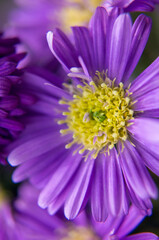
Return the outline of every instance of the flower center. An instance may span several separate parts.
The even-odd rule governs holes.
[[[76,143],[81,145],[81,149],[79,151],[81,154],[86,150],[92,151],[92,157],[96,158],[96,157],[101,150],[105,152],[113,148],[115,144],[119,141],[124,142],[128,137],[127,128],[131,123],[130,122],[133,118],[134,111],[132,109],[133,102],[131,100],[130,96],[131,94],[128,89],[124,89],[122,83],[119,84],[119,86],[115,86],[115,81],[111,81],[105,74],[104,80],[102,73],[97,73],[96,78],[98,78],[98,84],[93,81],[88,84],[84,82],[84,85],[77,85],[78,89],[73,97],[73,101],[65,101],[61,100],[60,103],[68,105],[68,112],[63,113],[67,118],[63,121],[59,121],[59,123],[66,123],[68,128],[61,130],[61,133],[64,134],[71,132],[73,133],[73,141],[65,146],[69,149],[72,145],[72,144]]]
[[[78,227],[80,228],[72,229],[71,230],[67,232],[67,236],[62,238],[61,240],[100,240],[95,236],[94,235],[92,231],[88,229],[83,227]]]
[[[79,26],[80,25],[84,25],[88,23],[96,7],[100,5],[101,4],[101,0],[88,0],[90,1],[82,0],[69,0],[69,3],[67,7],[65,6],[62,11],[61,13],[62,17],[63,20],[64,18],[63,28],[64,30],[69,31],[70,31],[70,26],[75,26],[75,25]]]

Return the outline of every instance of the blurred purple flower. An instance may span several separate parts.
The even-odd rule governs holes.
[[[22,116],[25,112],[24,107],[33,103],[34,102],[33,97],[26,94],[23,89],[20,93],[19,89],[21,85],[21,76],[23,72],[18,67],[19,62],[23,59],[26,54],[25,53],[17,54],[16,51],[16,45],[19,44],[19,40],[16,38],[4,38],[2,34],[0,34],[0,162],[5,164],[5,160],[6,154],[4,150],[5,146],[6,146],[15,139],[18,134],[23,130],[23,124],[20,120],[20,116]]]
[[[141,213],[135,206],[131,206],[129,212],[127,216],[122,216],[115,218],[110,215],[105,223],[98,223],[93,220],[89,214],[84,211],[72,222],[66,220],[63,215],[59,211],[57,215],[51,216],[44,210],[38,207],[37,204],[38,191],[32,187],[28,184],[25,184],[20,187],[19,195],[11,208],[7,202],[0,202],[0,219],[1,227],[0,234],[1,240],[36,240],[34,239],[43,240],[73,240],[77,239],[84,240],[112,240],[116,239],[121,240],[138,240],[142,239],[147,240],[157,240],[158,238],[155,234],[149,233],[141,233],[127,236],[144,218],[147,214],[144,212]]]
[[[20,165],[13,174],[13,180],[17,182],[29,178],[32,183],[42,190],[39,199],[39,205],[43,208],[47,207],[50,214],[55,213],[63,204],[65,215],[68,219],[74,219],[90,199],[93,216],[97,221],[105,221],[109,214],[116,215],[127,214],[130,201],[143,211],[152,208],[150,198],[157,198],[157,189],[148,172],[147,167],[156,174],[159,175],[158,149],[159,145],[159,110],[158,78],[159,72],[159,59],[155,60],[143,73],[136,78],[130,86],[130,77],[142,53],[148,38],[151,26],[151,19],[141,14],[133,25],[129,14],[122,14],[116,18],[115,14],[109,16],[104,8],[98,8],[90,23],[90,28],[82,27],[72,27],[75,40],[75,47],[69,40],[65,34],[59,30],[55,30],[54,35],[49,31],[48,36],[48,42],[52,51],[64,67],[70,79],[61,87],[61,81],[55,76],[47,80],[31,74],[25,76],[24,81],[30,82],[31,89],[39,96],[39,102],[32,107],[32,111],[36,112],[36,117],[32,118],[16,144],[8,159],[12,166]]]
[[[107,9],[111,9],[115,7],[117,7],[124,10],[124,12],[133,12],[138,11],[143,12],[141,11],[146,12],[153,11],[155,7],[155,5],[159,3],[159,0],[106,0],[104,4],[103,4]]]
[[[10,27],[9,34],[14,35],[19,37],[29,53],[29,61],[37,65],[44,65],[48,63],[52,58],[46,40],[46,33],[51,29],[56,27],[60,27],[66,31],[70,30],[70,25],[82,25],[87,24],[91,17],[94,12],[95,8],[101,3],[101,0],[91,0],[87,1],[83,0],[62,0],[58,1],[54,0],[15,0],[17,8],[11,11],[10,22]]]

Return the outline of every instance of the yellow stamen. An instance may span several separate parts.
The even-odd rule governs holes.
[[[100,5],[102,1],[100,0],[88,0],[90,1],[82,0],[69,0],[69,2],[67,6],[65,6],[61,12],[62,19],[64,19],[63,26],[62,26],[65,31],[70,31],[70,26],[80,26],[87,25],[90,19],[96,8],[96,7]]]
[[[79,227],[79,228],[69,230],[67,233],[67,236],[62,238],[61,240],[91,240],[89,239],[94,240],[99,240],[99,238],[95,236],[91,230],[83,227]]]
[[[73,100],[68,102],[68,112],[63,113],[66,117],[65,121],[69,129],[61,130],[62,135],[68,132],[73,134],[73,143],[76,143],[82,146],[79,151],[80,154],[83,154],[86,149],[92,152],[92,157],[96,158],[100,151],[104,149],[108,152],[120,141],[122,142],[127,140],[128,136],[127,127],[134,123],[129,120],[133,120],[133,116],[134,112],[132,108],[132,103],[129,93],[128,89],[124,90],[122,82],[119,86],[115,86],[115,78],[112,82],[107,76],[102,73],[96,73],[95,80],[96,78],[96,83],[92,81],[90,85],[86,84],[78,86],[80,92],[73,96]],[[72,146],[72,143],[65,146],[68,148]]]

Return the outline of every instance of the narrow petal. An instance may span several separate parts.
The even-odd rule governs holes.
[[[147,110],[142,112],[138,112],[137,116],[138,114],[138,117],[149,118],[158,118],[159,116],[159,109],[154,109],[150,110]]]
[[[154,173],[159,176],[159,155],[156,154],[158,153],[152,153],[149,148],[145,147],[140,143],[137,141],[134,142],[134,143],[139,153],[143,160],[145,165]]]
[[[158,236],[152,233],[137,233],[139,234],[135,234],[124,238],[121,240],[157,240],[158,238]]]
[[[65,154],[64,151],[66,151],[63,145],[54,149],[43,154],[35,158],[32,158],[25,162],[17,168],[16,169],[13,174],[12,178],[14,182],[18,182],[26,179],[29,178],[35,177],[39,183],[38,174],[42,175],[41,176],[41,181],[44,177],[46,173],[46,176],[50,175],[49,174],[47,170],[47,169],[53,173],[53,169],[60,163],[59,159],[63,153],[63,155]],[[62,149],[63,147],[64,149],[64,150]],[[42,160],[45,159],[45,161]]]
[[[147,148],[148,148],[153,152],[158,152],[159,146],[159,121],[158,119],[142,118],[136,118],[133,120],[133,124],[127,129],[134,135],[131,136],[142,144]]]
[[[145,218],[146,214],[146,213],[143,212],[135,206],[133,205],[131,205],[130,209],[129,207],[129,211],[128,215],[126,215],[122,222],[120,226],[117,230],[117,232],[115,232],[115,236],[116,235],[121,238],[125,236],[129,233]]]
[[[131,187],[134,191],[140,198],[145,199],[149,197],[156,198],[157,196],[157,189],[148,172],[143,163],[143,162],[135,148],[127,141],[126,143],[125,141],[125,147],[123,151],[120,155],[119,157],[120,157],[123,173],[125,178],[129,183]]]
[[[105,9],[106,8],[98,7],[92,19],[91,24],[91,31],[93,39],[94,53],[94,60],[96,63],[96,70],[100,71],[101,72],[104,70],[106,70],[105,66],[106,42],[106,34],[108,15]]]
[[[11,95],[4,97],[0,99],[0,108],[6,110],[6,111],[10,111],[14,109],[18,106],[18,100],[17,96],[14,96]]]
[[[3,76],[1,77],[9,75],[15,71],[17,64],[12,62],[7,62],[7,61],[3,63],[0,63],[0,76]]]
[[[127,180],[126,178],[125,180],[127,185],[128,191],[130,198],[131,202],[138,208],[142,211],[146,212],[146,215],[151,215],[151,210],[153,206],[151,201],[150,198],[142,199],[137,195],[131,187],[128,181]]]
[[[93,159],[88,158],[86,162],[83,161],[72,184],[70,192],[66,201],[64,209],[65,215],[68,219],[72,219],[76,217],[80,210],[82,206],[89,184],[90,181],[95,160]]]
[[[19,163],[24,162],[30,159],[41,155],[54,148],[55,148],[64,142],[68,141],[67,140],[66,136],[62,137],[61,137],[59,133],[54,134],[49,132],[48,134],[40,136],[36,138],[34,138],[19,146],[12,151],[8,158],[8,160],[12,166],[18,165]]]
[[[67,37],[63,32],[58,29],[56,29],[53,34],[53,36],[52,38],[50,32],[48,36],[49,45],[55,56],[61,63],[63,65],[69,70],[72,67],[80,67],[78,60],[78,57],[75,50],[73,46]],[[52,43],[50,42],[51,40],[52,42]]]
[[[159,88],[156,89],[152,89],[154,90],[150,91],[139,97],[137,97],[135,98],[137,102],[134,105],[135,112],[136,111],[144,111],[146,115],[146,111],[159,110]],[[155,116],[158,117],[159,117],[159,115],[157,115],[158,111],[155,111]]]
[[[105,56],[106,54],[105,59],[105,68],[106,70],[109,69],[109,62],[111,50],[111,43],[112,31],[114,24],[114,23],[121,12],[119,9],[115,8],[114,9],[113,8],[109,14],[109,17],[107,18],[106,39],[106,49]]]
[[[78,49],[78,55],[81,56],[86,66],[87,70],[90,74],[94,74],[92,72],[94,68],[93,64],[94,60],[93,48],[92,39],[90,35],[89,30],[85,27],[72,27],[72,29],[74,36],[75,41],[76,49]]]
[[[133,93],[132,97],[135,99],[135,98],[140,96],[146,93],[147,92],[159,87],[159,80],[158,82],[159,74],[159,56],[154,62],[139,75],[132,83],[132,84],[129,91]]]
[[[107,189],[108,207],[109,213],[115,216],[124,212],[125,213],[127,213],[128,209],[128,203],[125,194],[125,187],[119,161],[116,151],[117,150],[112,149],[110,153],[110,155],[107,160]]]
[[[6,78],[4,77],[0,77],[0,97],[3,97],[8,95],[10,91],[11,85],[10,81]]]
[[[92,220],[93,228],[94,228],[96,233],[102,238],[100,239],[109,239],[110,233],[114,233],[116,229],[118,229],[120,225],[124,218],[124,215],[114,216],[113,216],[110,214],[109,213],[107,220],[104,222],[98,222],[94,220],[93,222]]]
[[[70,190],[70,188],[69,184],[68,184],[63,191],[59,194],[57,198],[56,197],[52,203],[51,201],[51,203],[48,207],[48,212],[50,215],[54,215],[64,204],[66,198],[69,190]]]
[[[123,78],[124,83],[125,82],[128,80],[136,66],[144,49],[148,39],[150,33],[151,27],[151,19],[148,17],[144,15],[140,15],[136,20],[133,25],[132,30],[132,35],[131,46],[128,61],[126,66],[125,71]]]
[[[75,172],[81,160],[81,155],[79,154],[74,155],[76,156],[72,156],[74,149],[75,151],[74,147],[71,151],[67,151],[65,156],[64,157],[63,162],[58,168],[40,195],[38,203],[42,208],[46,208],[61,192],[65,187]]]
[[[108,70],[108,76],[112,81],[115,77],[116,79],[116,84],[120,84],[119,83],[122,79],[124,73],[128,58],[130,48],[131,36],[131,29],[132,25],[130,16],[125,14],[121,14],[117,19],[114,24],[112,32],[111,41],[110,52],[110,56]]]
[[[22,123],[15,120],[9,119],[1,119],[0,122],[0,127],[10,130],[15,131],[21,131],[25,128],[24,127]]]
[[[142,0],[138,0],[136,1],[132,1],[132,2],[126,9],[125,7],[125,12],[133,12],[137,11],[144,12],[148,12],[153,10],[155,6],[153,0],[152,1]]]
[[[106,179],[107,179],[106,172],[106,167],[107,169],[106,163],[106,159],[105,161],[106,156],[104,154],[100,154],[96,160],[95,164],[95,168],[92,182],[91,199],[91,204],[92,212],[93,216],[96,221],[104,222],[106,219],[108,214],[107,211],[107,198]]]

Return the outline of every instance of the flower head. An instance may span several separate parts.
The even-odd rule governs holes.
[[[25,75],[39,91],[38,95],[40,102],[35,106],[35,110],[38,114],[37,118],[33,118],[22,135],[15,148],[9,156],[9,162],[13,165],[20,165],[13,174],[14,182],[29,178],[33,184],[42,189],[39,199],[39,205],[43,208],[47,207],[51,214],[55,213],[60,206],[64,205],[65,216],[70,219],[75,218],[90,199],[93,217],[98,221],[105,221],[109,214],[114,216],[127,214],[130,202],[134,204],[140,209],[146,211],[152,207],[150,198],[157,198],[157,189],[148,172],[146,166],[158,175],[158,132],[159,128],[158,113],[158,59],[130,84],[130,77],[142,53],[149,35],[151,24],[150,18],[140,14],[133,25],[129,15],[125,14],[117,15],[108,15],[103,7],[97,9],[95,14],[90,23],[90,27],[72,27],[76,45],[73,45],[63,32],[56,30],[47,34],[48,42],[51,50],[64,67],[69,77],[62,89],[56,76],[47,81],[34,75]]]
[[[22,131],[24,126],[22,122],[21,123],[20,118],[25,112],[25,106],[32,104],[34,102],[33,98],[28,96],[25,91],[21,89],[21,93],[20,90],[21,82],[22,70],[18,68],[18,63],[23,59],[26,54],[25,53],[17,54],[16,51],[16,46],[20,41],[16,38],[4,38],[2,34],[0,36],[0,153],[0,162],[5,164],[5,158],[7,154],[4,149],[10,143],[15,139],[18,134]]]

